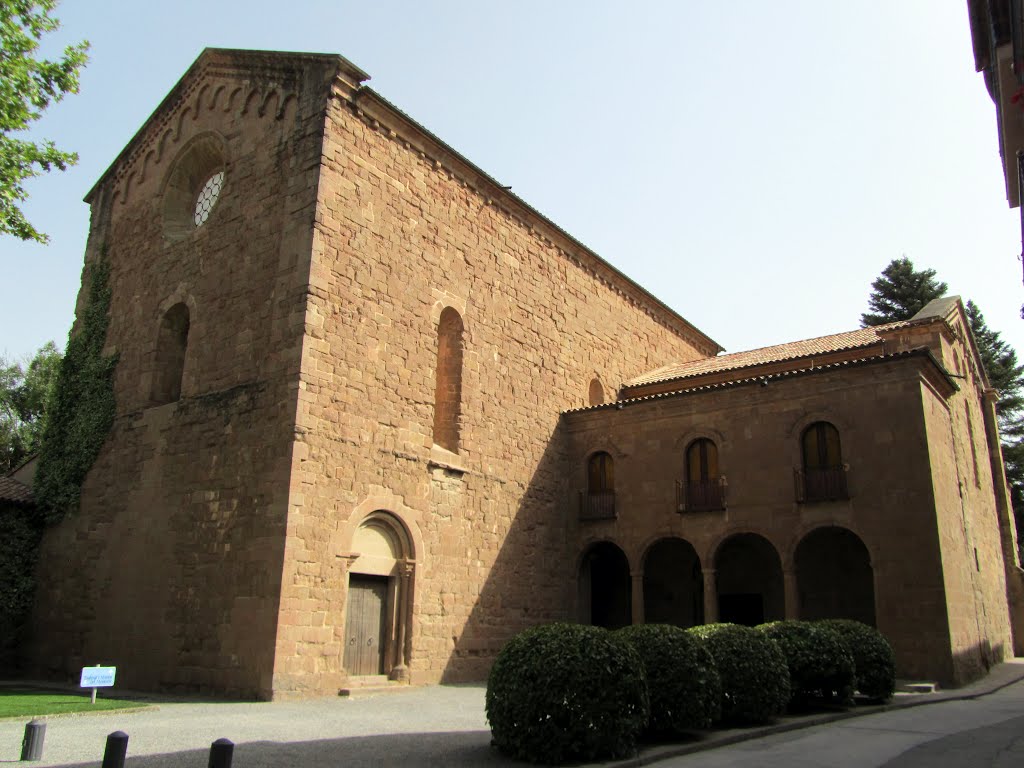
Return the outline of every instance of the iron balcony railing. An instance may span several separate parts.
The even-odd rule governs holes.
[[[678,513],[712,511],[718,511],[726,509],[726,500],[727,482],[725,476],[705,481],[689,482],[676,480],[676,509]]]
[[[804,503],[843,500],[849,499],[849,495],[847,479],[848,465],[843,465],[824,468],[805,469],[799,468],[794,469],[794,477],[797,502]]]
[[[595,520],[612,520],[616,518],[615,501],[615,491],[579,491],[580,501],[580,520],[586,521]]]

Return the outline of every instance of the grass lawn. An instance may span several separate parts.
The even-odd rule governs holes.
[[[105,698],[100,693],[95,704],[90,703],[91,689],[84,689],[81,694],[64,693],[35,689],[10,687],[12,688],[0,688],[0,718],[20,716],[31,717],[56,714],[100,711],[147,706],[147,704],[135,701]]]

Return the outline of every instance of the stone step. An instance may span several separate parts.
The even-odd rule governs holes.
[[[906,682],[900,682],[897,686],[896,691],[900,693],[923,694],[937,693],[939,687],[938,683],[934,682],[913,681],[913,682],[908,681]]]
[[[339,690],[338,695],[348,697],[384,693],[392,693],[411,689],[407,683],[390,680],[384,675],[374,675],[372,676],[354,676],[349,678],[345,686]]]

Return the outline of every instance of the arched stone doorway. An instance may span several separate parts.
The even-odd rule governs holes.
[[[386,511],[376,511],[365,518],[353,536],[352,554],[349,558],[345,629],[344,667],[349,676],[381,675],[386,674],[392,679],[403,680],[408,678],[407,653],[408,623],[412,601],[413,553],[408,533],[398,519]]]
[[[785,614],[783,573],[780,558],[774,546],[762,536],[751,533],[741,533],[730,537],[720,545],[715,556],[716,583],[719,621],[754,626],[763,622],[783,619]]]
[[[649,548],[644,560],[643,592],[644,598],[644,623],[662,623],[685,627],[690,627],[704,623],[704,608],[703,577],[699,558],[693,546],[684,539],[666,538],[658,541]]]
[[[853,619],[875,626],[874,578],[868,550],[860,538],[848,529],[834,526],[815,529],[802,539],[796,549],[794,557],[800,605],[799,614],[802,619],[842,618]]]
[[[578,581],[580,617],[582,623],[613,629],[632,624],[632,602],[630,570],[627,557],[619,547],[606,541],[594,544],[587,550],[582,559]]]

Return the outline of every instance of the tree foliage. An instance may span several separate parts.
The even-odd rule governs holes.
[[[41,117],[44,110],[67,94],[78,92],[79,72],[87,60],[88,42],[66,47],[59,60],[36,59],[35,55],[42,36],[59,28],[59,21],[50,15],[56,5],[56,0],[0,0],[0,234],[12,234],[24,240],[47,241],[47,236],[33,228],[19,207],[27,198],[24,182],[54,167],[64,170],[77,161],[77,154],[60,150],[49,140],[37,142],[15,136]]]
[[[906,257],[892,260],[872,284],[872,291],[869,297],[869,312],[863,313],[861,317],[862,327],[873,326],[910,319],[933,299],[943,296],[948,289],[947,283],[936,280],[936,271],[931,269],[916,270],[911,260]]]
[[[0,475],[12,470],[39,448],[50,394],[63,356],[52,341],[41,347],[31,360],[24,363],[8,360],[0,355]]]
[[[972,301],[968,301],[965,308],[989,382],[998,392],[996,407],[1002,445],[1002,452],[1019,533],[1024,523],[1024,365],[1019,362],[1016,351],[1002,339],[1000,333],[989,328],[979,308]]]

